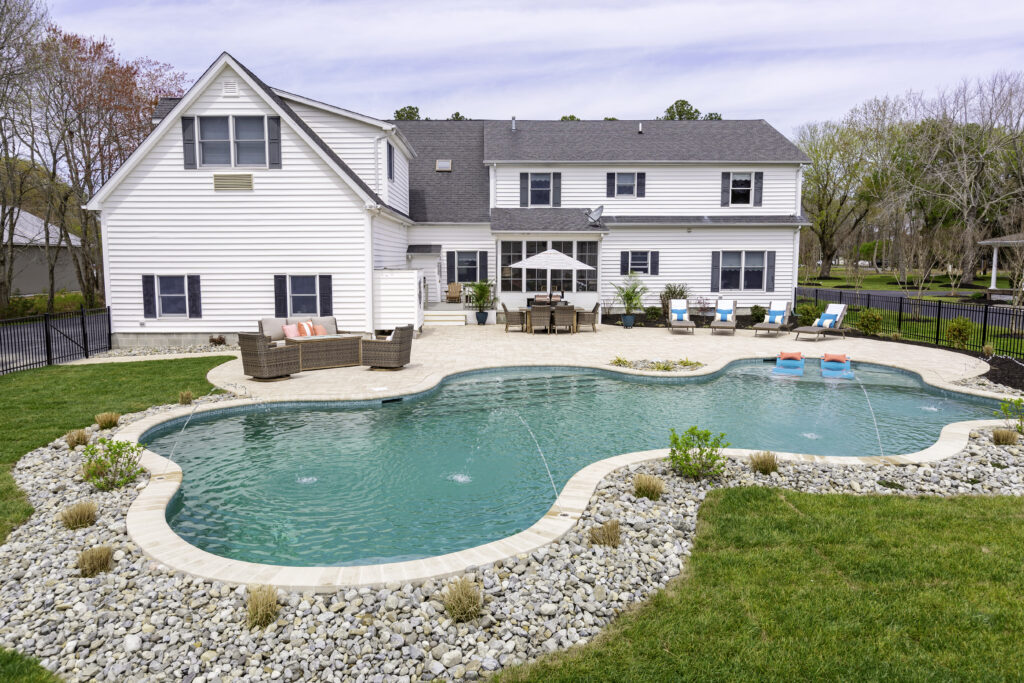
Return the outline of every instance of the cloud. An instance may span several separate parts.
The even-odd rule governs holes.
[[[171,63],[196,77],[223,49],[231,52],[271,84],[383,118],[399,106],[416,103],[424,114],[441,118],[456,110],[474,117],[554,118],[569,112],[585,117],[650,118],[680,97],[730,118],[766,118],[788,135],[801,121],[836,117],[867,97],[911,89],[926,90],[1024,63],[1024,7],[1018,3],[902,2],[641,2],[426,2],[408,3],[302,1],[285,4],[263,0],[223,2],[82,2],[58,0],[52,10],[56,20],[69,31],[110,37],[127,57],[145,55]]]

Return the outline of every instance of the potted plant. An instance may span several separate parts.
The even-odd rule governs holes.
[[[636,273],[630,272],[622,285],[613,285],[616,291],[616,299],[622,303],[625,311],[621,318],[624,328],[633,328],[635,321],[635,311],[643,309],[643,296],[649,291]]]
[[[476,319],[478,324],[482,325],[486,324],[489,310],[494,306],[496,299],[493,295],[493,289],[494,283],[490,281],[479,281],[469,284],[469,300],[471,304],[476,310]]]

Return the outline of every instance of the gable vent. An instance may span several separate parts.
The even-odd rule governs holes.
[[[253,190],[253,174],[213,174],[214,191]]]
[[[227,97],[237,97],[239,94],[239,85],[237,80],[231,79],[225,79],[222,84],[222,94]]]

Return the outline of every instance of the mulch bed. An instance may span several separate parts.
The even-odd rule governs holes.
[[[996,357],[987,360],[991,368],[984,376],[987,380],[997,383],[1012,387],[1019,390],[1024,390],[1024,367],[1013,359]]]

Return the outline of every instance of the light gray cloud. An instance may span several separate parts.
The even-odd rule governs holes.
[[[56,20],[68,30],[111,37],[126,56],[145,55],[171,63],[196,77],[223,49],[231,52],[271,84],[380,117],[405,104],[417,104],[424,114],[440,118],[456,110],[475,117],[551,118],[571,112],[584,117],[646,118],[659,114],[674,98],[685,97],[702,109],[719,111],[728,118],[766,118],[786,134],[804,120],[835,117],[869,96],[928,89],[1024,64],[1024,6],[1019,3],[903,2],[633,2],[428,2],[406,3],[302,1],[285,4],[266,0],[219,2],[88,2],[58,0],[52,8]]]

